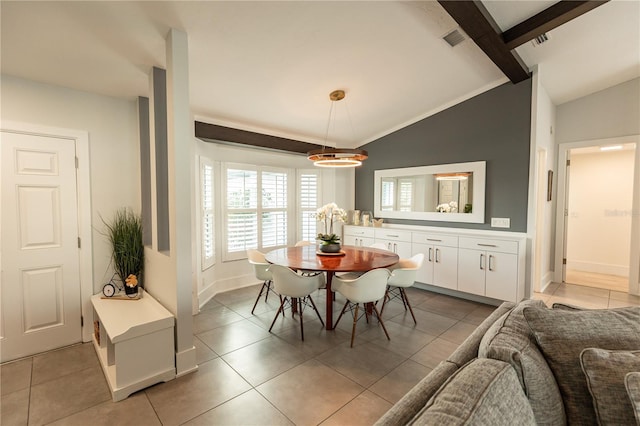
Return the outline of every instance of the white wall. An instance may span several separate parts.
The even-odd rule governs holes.
[[[631,150],[619,151],[571,154],[569,204],[567,243],[567,268],[591,272],[628,276],[630,258],[629,254],[635,152]]]
[[[229,261],[223,262],[221,258],[223,243],[222,239],[223,231],[223,225],[220,202],[223,200],[221,187],[220,162],[230,162],[278,167],[305,169],[313,168],[312,164],[304,156],[244,147],[204,142],[196,139],[196,154],[209,159],[214,162],[215,212],[215,236],[216,240],[215,265],[201,272],[201,265],[200,244],[198,244],[196,259],[198,275],[197,284],[197,290],[200,307],[217,293],[258,283],[247,260]],[[322,195],[321,204],[335,202],[344,209],[354,209],[354,169],[343,170],[329,169],[322,169]],[[296,241],[296,235],[289,235],[289,244],[293,245]]]
[[[132,207],[136,212],[140,212],[140,184],[137,109],[134,100],[125,100],[43,84],[2,74],[0,85],[2,95],[1,100],[1,120],[29,123],[38,125],[87,131],[89,135],[91,166],[93,261],[94,293],[101,291],[103,285],[111,276],[109,264],[111,252],[107,239],[102,234],[104,227],[101,216],[108,220],[116,209],[126,206]]]
[[[530,157],[530,188],[527,226],[529,238],[528,251],[528,269],[531,282],[529,288],[540,292],[552,280],[554,265],[554,245],[555,219],[554,215],[556,203],[555,192],[551,201],[547,201],[546,196],[548,170],[556,171],[557,158],[555,146],[556,108],[548,95],[544,86],[544,69],[541,65],[533,70],[532,95],[532,131]]]
[[[601,139],[640,134],[640,78],[631,80],[573,101],[562,104],[557,107],[557,125],[556,142],[561,143],[597,139]]]

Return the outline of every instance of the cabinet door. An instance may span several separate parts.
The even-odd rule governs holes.
[[[485,295],[485,272],[487,261],[487,256],[486,252],[482,251],[460,248],[458,255],[458,290],[474,294]]]
[[[433,282],[434,285],[455,290],[458,288],[458,248],[454,247],[435,246],[432,248]]]
[[[416,281],[422,283],[429,284],[433,284],[433,272],[434,258],[433,251],[433,247],[425,244],[413,243],[412,246],[412,256],[421,253],[424,255],[424,259],[423,263],[421,267],[416,273]]]
[[[486,282],[486,296],[507,301],[516,302],[518,279],[518,260],[517,255],[504,253],[492,252],[487,252]]]
[[[353,235],[344,235],[342,238],[342,244],[347,245],[356,246],[360,245],[358,240],[360,239],[358,238]]]
[[[412,257],[412,244],[409,242],[398,241],[379,239],[376,238],[375,241],[377,243],[383,243],[387,248],[389,250],[397,254],[402,259],[406,259]]]

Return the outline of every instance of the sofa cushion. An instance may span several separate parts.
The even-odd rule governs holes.
[[[459,367],[455,364],[447,361],[443,361],[433,370],[417,384],[406,394],[402,398],[398,403],[395,404],[374,424],[378,426],[383,425],[404,425],[419,411],[423,408],[426,403],[440,387]]]
[[[640,370],[640,350],[634,351],[612,351],[594,348],[587,348],[582,351],[580,357],[581,366],[586,378],[589,391],[592,398],[599,425],[616,425],[633,424],[635,418],[633,408],[625,387],[625,377],[627,373]]]
[[[537,300],[527,300],[522,302],[494,323],[484,336],[479,347],[478,357],[497,359],[509,363],[514,369],[525,393],[528,398],[537,421],[541,423],[559,425],[565,424],[566,420],[562,398],[554,376],[542,354],[535,343],[535,339],[528,324],[523,315],[523,308],[528,307],[535,307],[546,309],[544,302]]]
[[[636,350],[640,341],[640,307],[634,307],[604,310],[589,310],[571,311],[533,307],[524,307],[523,314],[535,336],[537,344],[541,349],[555,377],[563,399],[568,423],[584,425],[595,424],[596,415],[586,381],[580,366],[580,352],[587,347],[595,347],[612,350]]]
[[[452,362],[461,367],[470,361],[478,357],[478,351],[481,340],[489,328],[503,315],[508,312],[516,306],[514,303],[508,302],[503,302],[500,306],[495,309],[464,341],[447,359],[448,361]]]
[[[632,372],[626,374],[625,379],[625,386],[630,400],[632,404],[637,424],[640,424],[640,372]]]
[[[465,425],[469,424],[506,425],[536,425],[535,418],[514,371],[509,364],[496,360],[483,358],[472,361],[456,372],[434,395],[420,412],[408,423],[414,425]]]

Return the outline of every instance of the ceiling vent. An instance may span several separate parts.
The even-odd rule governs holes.
[[[550,40],[550,38],[548,34],[546,33],[542,33],[542,34],[538,36],[532,40],[531,41],[534,47],[536,47]]]
[[[442,37],[444,41],[445,41],[452,47],[453,47],[459,44],[466,39],[463,33],[458,29],[454,29]]]

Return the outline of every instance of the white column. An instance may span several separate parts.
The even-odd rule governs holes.
[[[176,272],[176,331],[176,372],[178,376],[188,373],[197,369],[195,358],[195,348],[193,344],[192,293],[192,201],[191,196],[194,186],[192,169],[193,165],[193,121],[190,115],[188,65],[188,45],[187,34],[179,30],[171,29],[166,38],[167,78],[168,149],[169,157],[169,197],[172,215],[170,236],[171,244],[171,257],[175,258]]]

